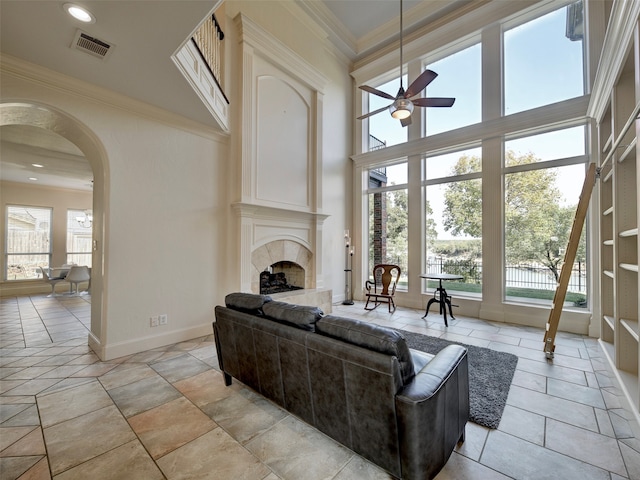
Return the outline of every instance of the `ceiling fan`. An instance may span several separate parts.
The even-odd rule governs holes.
[[[395,97],[377,89],[366,85],[358,87],[365,91],[373,94],[394,101],[389,105],[381,108],[358,117],[359,120],[372,116],[389,108],[392,117],[400,120],[403,128],[411,124],[411,115],[415,106],[422,107],[451,107],[454,103],[456,98],[439,97],[411,99],[419,93],[437,77],[437,73],[427,69],[418,76],[405,91],[403,87],[403,15],[402,0],[400,0],[400,89]]]

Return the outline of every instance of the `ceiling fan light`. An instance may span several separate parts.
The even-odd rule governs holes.
[[[398,119],[402,120],[408,117],[412,114],[414,107],[413,103],[409,99],[403,98],[397,98],[394,102],[389,108],[391,115],[394,119]]]

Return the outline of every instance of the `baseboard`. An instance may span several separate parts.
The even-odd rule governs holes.
[[[116,343],[100,345],[101,356],[96,350],[96,354],[104,361],[106,361],[125,356],[130,355],[176,343],[182,342],[196,338],[213,334],[211,322],[203,325],[188,328],[180,330],[174,330],[161,334],[134,339]],[[90,338],[90,346],[94,348],[92,344]]]
[[[88,344],[94,353],[99,357],[101,361],[105,361],[104,354],[104,349],[99,339],[91,332],[89,332],[88,337]]]

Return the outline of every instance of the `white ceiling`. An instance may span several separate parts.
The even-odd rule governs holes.
[[[202,20],[210,14],[217,2],[200,0],[79,0],[75,3],[86,5],[97,19],[93,24],[82,24],[68,16],[63,7],[65,0],[1,0],[0,5],[0,47],[3,54],[8,54],[181,115],[206,125],[215,126],[215,122],[172,62],[171,57],[191,36]],[[2,126],[0,130],[0,179],[19,182],[29,182],[28,177],[38,177],[37,183],[85,190],[90,188],[90,168],[79,150],[61,137],[35,127]],[[302,8],[325,29],[336,46],[349,58],[356,60],[377,48],[397,40],[399,33],[399,0],[297,0],[290,8]],[[404,0],[404,20],[405,32],[435,19],[468,0]],[[105,61],[69,47],[78,29],[113,46],[113,51]],[[32,163],[46,164],[45,168],[32,167]]]

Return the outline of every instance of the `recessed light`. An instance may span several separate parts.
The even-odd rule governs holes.
[[[35,177],[29,177],[28,179],[32,181],[36,181],[39,180]]]
[[[33,162],[32,166],[38,168],[43,168],[44,166],[45,165],[34,163]]]
[[[71,3],[67,3],[63,6],[67,13],[72,16],[76,19],[82,22],[87,23],[95,23],[96,20],[94,16],[86,9],[77,5]]]

